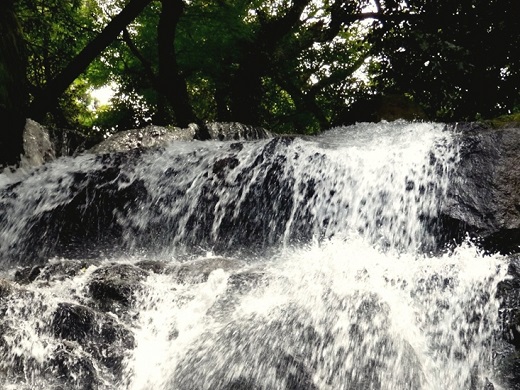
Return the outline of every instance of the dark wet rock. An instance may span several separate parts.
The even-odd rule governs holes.
[[[133,300],[135,291],[140,288],[140,284],[148,275],[147,271],[135,266],[127,264],[111,264],[113,265],[103,266],[92,273],[90,281],[88,283],[88,290],[91,296],[98,302],[101,307],[106,309],[115,303],[129,308]]]
[[[109,157],[110,164],[96,172],[86,173],[77,173],[74,180],[73,195],[68,202],[41,216],[31,233],[46,229],[47,235],[57,237],[56,247],[51,249],[53,255],[70,258],[85,257],[98,257],[104,253],[109,254],[122,248],[118,243],[123,241],[123,229],[118,220],[139,206],[139,201],[146,196],[146,190],[140,180],[131,182],[121,171],[121,166],[124,162],[117,162],[119,156],[115,156],[115,160]],[[130,157],[125,155],[125,159]]]
[[[124,247],[124,228],[134,228],[120,222],[133,212],[148,195],[142,181],[130,179],[124,172],[127,166],[135,163],[143,151],[135,150],[124,154],[102,155],[93,158],[99,169],[72,171],[57,176],[51,174],[46,185],[54,187],[55,193],[50,194],[42,190],[35,195],[30,192],[34,189],[23,187],[23,182],[17,182],[0,192],[0,219],[6,228],[0,233],[8,235],[17,235],[17,242],[6,244],[0,248],[0,257],[5,259],[4,263],[13,263],[22,265],[35,264],[53,257],[76,258],[93,258],[115,253]],[[31,200],[22,207],[32,207],[33,212],[25,213],[22,220],[18,213],[16,200],[21,197],[27,197]],[[50,168],[45,165],[30,174],[34,176],[46,175]],[[60,201],[54,200],[54,196],[65,197]]]
[[[210,122],[205,124],[211,139],[223,141],[226,140],[255,140],[268,138],[272,137],[272,133],[263,128],[243,124],[236,122]]]
[[[214,271],[220,269],[227,271],[238,269],[245,264],[241,261],[231,258],[215,257],[208,258],[204,258],[173,265],[168,268],[166,272],[168,274],[174,275],[176,281],[180,283],[199,283],[207,281],[209,274]]]
[[[35,265],[37,266],[26,267],[18,269],[15,273],[14,278],[15,281],[20,284],[27,284],[31,283],[35,280],[37,279],[40,274],[43,267],[42,265]]]
[[[113,374],[119,377],[122,373],[124,359],[128,350],[135,348],[135,340],[132,332],[108,315],[100,315],[98,318],[98,326],[92,336],[91,342],[87,345],[87,349],[95,359],[96,359]]]
[[[88,260],[69,260],[64,259],[60,260],[56,260],[49,263],[41,269],[38,279],[50,282],[61,281],[70,278],[72,278],[83,272],[88,268],[93,265],[98,264],[98,261]]]
[[[280,174],[286,167],[286,148],[294,142],[294,137],[278,137],[267,142],[253,162],[236,173],[240,162],[236,155],[243,146],[240,142],[231,145],[226,153],[211,162],[204,161],[205,152],[195,151],[172,158],[162,177],[158,177],[157,185],[166,189],[158,198],[147,187],[146,179],[131,174],[148,155],[143,149],[133,149],[127,152],[100,155],[93,158],[98,167],[90,170],[68,172],[65,179],[53,175],[45,165],[33,175],[51,175],[46,185],[53,187],[56,193],[67,192],[60,202],[32,199],[34,212],[25,213],[22,220],[14,212],[18,197],[27,195],[28,189],[19,181],[1,191],[0,201],[0,222],[5,224],[6,241],[16,236],[16,242],[8,242],[0,248],[0,257],[17,264],[26,265],[37,264],[50,258],[87,259],[112,256],[142,248],[169,247],[178,240],[185,246],[212,247],[216,251],[240,244],[243,250],[254,252],[270,246],[283,236],[294,202],[294,179]],[[309,220],[312,216],[305,210],[293,216],[291,240],[302,240],[312,235],[313,227]],[[185,182],[185,171],[206,166],[206,178],[197,194],[189,194],[191,182]],[[237,204],[220,201],[227,187],[236,187],[238,183],[249,183],[241,196],[240,213],[236,213]],[[178,200],[195,195],[197,203],[193,208],[173,207]],[[211,230],[216,217],[214,210],[223,206],[218,231]],[[29,283],[39,276],[30,273],[22,278]],[[146,218],[135,218],[140,210],[147,210]],[[38,207],[41,202],[46,202],[44,208]],[[231,173],[238,176],[228,180]],[[160,158],[162,151],[155,151]],[[313,191],[310,184],[307,191]]]
[[[216,344],[210,351],[197,350],[189,351],[188,355],[179,365],[171,388],[182,390],[192,388],[194,382],[205,388],[232,389],[238,390],[252,389],[265,390],[275,388],[280,388],[294,390],[318,390],[312,379],[312,367],[307,366],[302,359],[297,358],[278,347],[273,341],[273,335],[265,335],[265,340],[256,340],[252,345],[247,337],[254,337],[252,326],[247,329],[232,326],[216,335]],[[213,365],[210,359],[216,358],[215,352],[221,361]]]
[[[47,282],[61,281],[69,278],[73,278],[81,272],[85,271],[88,267],[96,263],[95,261],[77,260],[70,260],[62,259],[42,264],[26,267],[22,267],[17,269],[14,275],[14,281],[22,285],[33,283],[34,281]]]
[[[516,348],[516,350],[520,351],[520,268],[520,255],[511,256],[507,279],[499,283],[497,291],[497,297],[501,302],[500,314],[502,329],[502,335],[505,340]]]
[[[277,376],[286,378],[286,389],[289,390],[318,390],[318,387],[314,384],[311,371],[309,370],[301,360],[296,358],[290,354],[285,354],[276,365],[275,368]]]
[[[242,183],[250,183],[244,190],[240,206],[240,214],[236,213],[236,203],[225,203],[222,218],[216,235],[213,239],[211,228],[214,216],[214,211],[219,201],[218,197],[213,196],[217,189],[221,190],[223,186],[231,185],[225,179],[236,163],[231,159],[225,160],[226,164],[222,163],[223,169],[216,169],[215,180],[209,180],[203,190],[208,195],[198,207],[199,214],[188,219],[186,226],[193,233],[189,238],[191,244],[207,243],[217,250],[232,247],[240,242],[244,250],[259,251],[279,241],[286,229],[286,223],[290,218],[294,200],[294,180],[291,176],[291,172],[285,172],[287,157],[286,147],[294,142],[294,137],[277,137],[268,142],[251,165],[241,170],[235,182]],[[294,224],[294,236],[290,238],[303,240],[310,237],[312,226],[306,219],[296,214]],[[261,171],[259,180],[256,176]]]
[[[6,186],[0,194],[0,223],[6,226],[0,252],[3,263],[33,265],[53,257],[76,259],[105,257],[142,249],[170,247],[180,244],[187,247],[211,248],[216,254],[230,248],[257,253],[283,240],[287,243],[302,242],[328,231],[329,220],[317,221],[313,211],[305,207],[296,207],[295,202],[305,202],[317,196],[320,184],[317,178],[309,177],[299,183],[295,178],[293,165],[288,163],[289,158],[299,159],[297,152],[289,157],[287,148],[294,143],[295,137],[275,137],[263,143],[255,160],[242,166],[239,155],[245,142],[237,142],[224,149],[224,153],[208,161],[203,149],[172,157],[155,184],[166,190],[158,196],[149,187],[145,177],[133,174],[153,151],[160,159],[163,149],[130,148],[124,152],[102,154],[91,158],[97,163],[96,168],[67,172],[66,178],[55,175],[47,163],[31,175],[49,175],[47,183],[56,193],[67,192],[63,200],[50,202],[30,195],[31,206],[17,200],[31,191],[20,182]],[[452,179],[447,199],[438,218],[426,222],[442,236],[441,245],[462,239],[468,234],[480,240],[483,247],[491,251],[514,252],[520,249],[520,161],[519,130],[515,128],[493,129],[473,124],[460,125],[461,161]],[[231,132],[247,139],[245,127],[236,125],[213,124],[215,134]],[[205,171],[199,178],[197,193],[190,193],[190,183],[184,175],[192,169]],[[37,268],[19,277],[26,284],[39,277]],[[327,155],[316,153],[306,163],[327,164]],[[238,192],[237,202],[225,202],[222,198],[227,190]],[[15,213],[21,203],[35,211],[24,214],[22,222]],[[197,203],[190,205],[178,201],[194,195]],[[146,218],[136,218],[140,210],[147,210]],[[406,182],[406,189],[416,188],[414,182]],[[49,195],[42,191],[41,197]]]
[[[501,324],[501,330],[495,349],[495,363],[498,379],[506,388],[514,390],[520,389],[520,254],[510,256],[508,272],[508,278],[500,282],[497,289],[497,297],[500,301],[500,305],[499,316]]]
[[[56,154],[47,129],[31,119],[27,119],[24,130],[23,138],[24,150],[24,155],[22,158],[22,166],[38,166],[43,164],[56,158]]]
[[[226,157],[224,158],[216,161],[213,166],[213,173],[216,175],[221,179],[225,177],[226,171],[231,170],[237,167],[240,163],[238,159],[234,157]]]
[[[111,371],[113,375],[121,376],[122,364],[126,351],[135,347],[135,341],[132,333],[117,321],[110,315],[98,312],[91,308],[82,305],[70,303],[60,303],[55,311],[51,326],[55,337],[64,340],[78,342],[83,348],[83,350],[89,353],[90,358],[95,360]]]
[[[243,271],[236,273],[231,274],[228,279],[228,283],[227,294],[233,294],[238,293],[243,294],[247,293],[258,287],[261,283],[265,281],[265,274],[262,270],[253,269],[251,270]]]
[[[176,127],[172,128],[150,125],[140,129],[127,130],[115,133],[106,140],[88,150],[88,152],[97,154],[102,153],[122,152],[137,148],[147,148],[163,146],[174,141],[189,141],[194,139],[195,133],[195,129],[191,127],[187,129],[182,129]]]
[[[460,133],[460,162],[450,183],[447,200],[442,211],[443,224],[446,235],[460,241],[468,234],[476,239],[481,246],[487,250],[514,253],[520,251],[520,128],[505,128],[497,129],[484,127],[483,125],[467,123],[456,126]]]
[[[220,296],[208,311],[207,314],[213,318],[226,320],[227,317],[233,313],[237,306],[241,301],[242,297],[253,290],[257,291],[268,283],[265,272],[259,269],[254,268],[247,270],[241,270],[237,272],[232,272],[227,279],[227,287],[225,293]]]
[[[167,269],[167,263],[163,261],[151,260],[145,260],[134,263],[136,264],[134,265],[146,271],[152,272],[158,274],[162,274],[163,272],[164,274]]]
[[[60,303],[56,309],[52,323],[53,332],[56,337],[73,341],[84,341],[89,336],[91,336],[96,326],[96,314],[94,310],[84,306],[70,303]]]
[[[97,390],[99,385],[97,373],[92,361],[87,357],[70,348],[61,348],[55,352],[50,364],[52,373],[56,380],[66,388],[82,390]]]
[[[214,247],[216,251],[237,243],[252,251],[269,245],[281,238],[291,214],[294,180],[280,176],[287,158],[285,148],[294,141],[294,137],[278,137],[268,142],[250,166],[235,172],[240,162],[236,155],[243,146],[240,142],[231,145],[225,155],[212,162],[204,161],[205,150],[172,157],[162,176],[157,177],[157,185],[166,189],[158,198],[148,189],[146,179],[132,174],[152,152],[138,148],[123,152],[93,156],[87,166],[94,165],[89,169],[70,170],[56,175],[51,166],[45,165],[31,173],[31,176],[46,178],[45,183],[53,192],[42,191],[40,196],[34,196],[23,180],[4,187],[0,194],[0,221],[5,227],[0,238],[6,242],[0,248],[0,256],[6,264],[34,265],[55,257],[74,259],[91,259],[116,255],[142,248],[167,247],[179,239],[186,246]],[[188,196],[190,182],[186,182],[184,175],[192,169],[202,168],[206,169],[206,180],[195,196],[199,203],[192,209],[171,209],[175,202]],[[223,217],[217,232],[211,232],[215,218],[215,210],[226,187],[249,182],[241,201],[241,211],[237,216],[236,205],[223,203]],[[296,238],[302,239],[311,234],[311,227],[304,218],[294,220]],[[135,217],[139,210],[148,210],[146,218],[140,219]],[[30,210],[18,216],[21,203]],[[28,283],[38,275],[24,277]],[[165,151],[154,150],[158,158]],[[231,172],[239,175],[228,180]],[[179,237],[179,232],[184,232],[185,236]],[[270,218],[276,214],[275,222]],[[257,180],[258,171],[262,173]]]
[[[13,289],[13,288],[10,282],[6,280],[0,278],[0,300],[10,295]]]
[[[499,374],[501,377],[501,383],[506,388],[510,390],[520,390],[520,378],[518,378],[518,372],[520,372],[520,353],[516,352],[514,354],[508,355],[506,359],[501,362],[501,366],[499,370]]]

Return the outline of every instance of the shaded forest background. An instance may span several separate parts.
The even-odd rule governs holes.
[[[26,117],[32,118],[51,128],[73,128],[92,138],[148,124],[186,126],[190,122],[233,121],[262,126],[276,132],[310,133],[357,120],[371,120],[369,113],[385,99],[411,109],[417,118],[439,121],[465,121],[520,113],[520,24],[514,0],[465,1],[439,0],[320,0],[70,0],[1,0],[0,8],[0,165],[15,163],[22,151],[21,136]],[[115,90],[110,104],[100,105],[92,96],[92,90],[109,85]]]

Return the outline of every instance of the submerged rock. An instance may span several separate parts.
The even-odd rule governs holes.
[[[54,302],[55,296],[51,300],[45,290],[61,284],[67,285],[76,277],[82,278],[81,272],[86,271],[88,263],[80,261],[55,260],[47,264],[22,269],[14,276],[19,282],[0,279],[0,356],[4,359],[0,363],[0,371],[5,370],[6,378],[15,382],[20,378],[39,373],[38,383],[48,389],[99,389],[108,378],[111,383],[116,383],[123,374],[123,360],[136,345],[134,335],[128,327],[131,322],[127,316],[125,325],[115,313],[102,311],[110,309],[123,314],[146,271],[125,264],[101,266],[92,272],[86,288],[79,289],[75,283],[71,290],[70,301]],[[44,341],[28,348],[20,347],[20,339],[33,332]],[[90,287],[94,288],[94,298],[90,297]],[[39,357],[43,349],[46,353]]]
[[[175,279],[178,283],[198,283],[207,281],[209,275],[215,270],[220,269],[227,271],[238,269],[244,265],[243,262],[228,258],[216,257],[204,258],[173,265],[168,268],[166,273],[174,275]]]
[[[118,306],[129,307],[133,300],[136,289],[139,289],[140,283],[144,280],[148,273],[143,269],[127,264],[111,264],[113,265],[104,266],[93,272],[87,287],[90,294],[98,303],[102,310],[110,310],[114,305]]]
[[[110,315],[98,312],[91,308],[81,305],[69,303],[60,303],[54,314],[52,322],[52,327],[55,337],[65,340],[78,342],[84,351],[88,352],[90,358],[98,362],[111,371],[113,375],[121,376],[122,364],[126,351],[135,347],[135,343],[133,334]]]
[[[80,354],[69,346],[69,348],[66,347],[60,348],[53,353],[47,373],[48,376],[53,376],[57,382],[55,389],[60,390],[66,388],[72,388],[80,390],[96,390],[99,386],[99,379],[95,368],[92,362],[87,356]]]
[[[392,388],[407,389],[420,389],[423,381],[422,366],[412,347],[398,336],[389,331],[389,308],[376,294],[365,296],[361,293],[340,301],[331,296],[325,304],[330,315],[323,321],[317,320],[308,310],[295,304],[282,305],[267,313],[236,318],[216,333],[205,334],[197,340],[177,366],[177,371],[171,381],[171,389],[190,389],[194,382],[202,388],[235,389],[271,389],[316,390],[324,387],[369,390]]]

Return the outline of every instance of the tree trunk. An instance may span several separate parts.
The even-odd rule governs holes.
[[[255,125],[260,125],[260,107],[262,92],[262,78],[265,74],[266,60],[267,55],[258,54],[252,49],[252,53],[248,55],[246,59],[242,61],[239,68],[233,78],[231,84],[231,92],[230,107],[233,120],[246,124]]]
[[[92,61],[98,56],[112,43],[128,24],[134,20],[152,0],[130,0],[124,9],[105,27],[103,31],[86,46],[68,65],[56,78],[49,82],[35,98],[30,107],[29,115],[35,120],[41,121],[47,112],[56,104],[58,99],[79,75],[84,72]]]
[[[22,33],[13,9],[13,0],[1,0],[0,5],[0,167],[18,163],[23,152],[23,136],[28,98],[28,92],[26,86],[26,57]]]
[[[190,103],[189,98],[186,81],[179,69],[174,45],[175,41],[177,25],[184,9],[184,4],[182,0],[161,0],[162,5],[158,29],[159,76],[158,81],[159,92],[169,101],[174,112],[177,125],[185,127],[190,123],[199,122]]]
[[[245,55],[231,83],[231,100],[230,105],[233,118],[240,122],[252,125],[260,125],[260,114],[262,95],[262,78],[270,72],[269,68],[273,60],[275,51],[279,48],[280,41],[300,25],[300,16],[311,0],[294,0],[292,5],[284,15],[271,20],[261,20],[261,26],[256,35],[254,41],[249,43],[245,51]]]

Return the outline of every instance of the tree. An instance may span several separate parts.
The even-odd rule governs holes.
[[[407,12],[410,16],[400,24],[385,31],[375,49],[380,53],[383,70],[379,83],[383,90],[400,91],[414,96],[416,100],[424,106],[431,118],[443,120],[473,120],[479,117],[491,117],[510,112],[520,107],[520,55],[518,49],[520,30],[520,21],[512,10],[517,4],[511,0],[504,0],[452,2],[441,0],[414,0],[407,2]]]
[[[363,98],[386,94],[405,94],[423,105],[432,119],[453,120],[495,115],[513,110],[519,106],[519,55],[517,50],[518,22],[508,8],[513,6],[512,0],[484,2],[473,0],[460,4],[442,0],[362,0],[357,2],[341,0],[114,0],[105,3],[94,0],[73,0],[74,8],[56,0],[17,0],[27,6],[18,16],[32,23],[31,41],[30,54],[29,80],[34,87],[31,111],[36,118],[42,118],[46,112],[56,110],[56,101],[60,98],[59,111],[66,111],[64,102],[68,102],[70,116],[84,120],[78,109],[88,88],[113,82],[119,87],[112,108],[99,112],[96,125],[109,129],[139,126],[148,123],[185,125],[198,120],[238,121],[263,126],[282,132],[316,132],[338,122],[346,108]],[[43,3],[69,16],[57,17],[56,22],[38,16]],[[81,28],[90,31],[83,40],[70,40]],[[104,27],[98,35],[92,34],[96,25]],[[46,19],[47,25],[37,24]],[[358,77],[361,69],[365,77]]]
[[[359,22],[373,17],[372,13],[363,12],[363,8],[370,2],[346,3],[342,1],[325,1],[319,4],[310,0],[240,2],[222,1],[214,2],[201,0],[192,2],[179,26],[180,31],[178,41],[179,61],[188,71],[188,83],[198,91],[206,91],[204,101],[212,100],[218,120],[230,119],[265,126],[274,130],[295,131],[311,131],[328,127],[334,114],[334,106],[345,103],[345,95],[352,95],[352,76],[369,54]],[[201,53],[210,53],[209,59],[201,58]],[[338,98],[336,102],[331,98],[331,94]]]
[[[93,60],[101,54],[117,37],[130,22],[135,19],[144,8],[149,4],[151,0],[130,0],[120,13],[112,19],[99,35],[89,42],[81,52],[71,60],[71,61],[60,74],[46,84],[41,92],[37,93],[30,107],[30,115],[36,120],[41,120],[46,113],[56,104],[58,99],[72,83],[72,82],[84,72]]]
[[[353,74],[363,63],[369,53],[358,22],[369,18],[362,10],[362,3],[348,9],[340,1],[317,4],[310,0],[290,2],[211,0],[195,0],[183,6],[183,12],[169,13],[161,2],[155,2],[139,16],[133,29],[124,34],[122,40],[106,54],[104,64],[112,70],[120,86],[119,103],[129,96],[141,96],[149,109],[155,123],[175,123],[182,126],[198,119],[228,121],[232,120],[261,125],[280,131],[314,131],[328,127],[337,106],[344,104],[345,98],[353,94]],[[161,25],[169,26],[169,33],[161,29]],[[332,14],[335,22],[328,24]],[[161,69],[168,69],[160,77]],[[167,17],[170,22],[161,24]],[[182,2],[178,1],[177,7],[181,8]]]
[[[28,102],[28,96],[25,79],[26,57],[22,33],[15,13],[13,0],[3,0],[0,4],[0,167],[14,164],[19,160],[23,150],[23,131],[25,123],[26,109]]]
[[[77,54],[96,34],[94,16],[97,12],[94,1],[74,0],[65,2],[57,0],[16,0],[15,5],[16,13],[21,22],[27,50],[28,63],[27,74],[27,83],[32,97],[40,93],[45,86],[60,73]],[[52,105],[45,122],[55,124],[62,127],[75,126],[79,125],[76,117],[84,116],[86,112],[83,102],[86,102],[88,86],[84,78],[80,76],[74,82],[59,98],[56,104]]]

